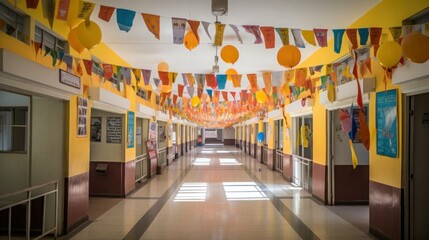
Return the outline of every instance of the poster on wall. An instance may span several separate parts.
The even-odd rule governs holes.
[[[127,148],[134,148],[134,127],[135,123],[134,116],[134,112],[130,111],[128,111],[127,118],[128,122],[127,127]]]
[[[155,122],[150,122],[149,127],[149,134],[148,139],[149,141],[153,141],[156,142],[157,140],[157,123]]]
[[[107,117],[106,137],[106,143],[121,143],[122,141],[122,117]]]
[[[386,156],[394,158],[398,157],[398,139],[397,132],[398,128],[397,117],[397,90],[396,89],[392,90],[386,91],[376,93],[376,112],[377,148],[377,154]]]
[[[355,123],[356,121],[357,129],[356,134],[354,140],[353,138],[353,143],[360,143],[362,142],[361,138],[360,129],[360,119],[359,115],[360,109],[358,108],[354,108],[353,111],[353,116]],[[364,111],[366,117],[367,115],[367,109],[369,109],[365,106],[364,107]],[[369,121],[366,118],[367,122]]]
[[[101,142],[101,135],[102,117],[91,117],[91,127],[90,131],[91,135],[91,142]]]
[[[216,138],[217,140],[217,131],[216,129],[212,129],[210,130],[206,129],[205,132],[205,138]]]
[[[165,126],[163,125],[159,125],[158,128],[159,138],[159,142],[165,142],[166,138]]]
[[[78,132],[77,135],[79,137],[86,137],[87,135],[87,118],[88,112],[87,114],[88,108],[88,100],[85,98],[78,97],[78,106],[77,104],[78,112],[77,116],[78,120],[78,124],[77,128]]]

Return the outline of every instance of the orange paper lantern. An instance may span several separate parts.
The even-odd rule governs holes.
[[[402,50],[400,44],[395,41],[390,41],[383,43],[379,48],[377,52],[377,58],[381,65],[387,68],[390,68],[396,65],[400,60],[402,56]]]
[[[79,41],[85,48],[90,49],[91,49],[97,46],[101,41],[102,37],[102,33],[100,28],[95,22],[91,21],[87,21],[81,22],[76,28],[77,33],[77,37]]]
[[[403,54],[413,62],[418,63],[422,63],[426,62],[429,58],[429,38],[422,34],[421,33],[413,32],[404,37],[402,41],[402,46]]]
[[[277,54],[277,60],[279,64],[285,67],[292,68],[298,64],[300,62],[301,58],[301,54],[299,50],[296,46],[290,45],[286,45],[279,49],[279,50]]]
[[[165,62],[160,62],[157,67],[158,71],[163,72],[168,72],[169,68],[169,65]]]
[[[232,76],[230,75],[237,75],[238,73],[234,68],[230,68],[226,70],[225,74],[227,74],[227,80],[232,81]]]
[[[198,40],[195,35],[192,31],[190,31],[186,33],[184,37],[184,44],[187,49],[191,51],[192,50],[198,46]]]
[[[235,47],[231,45],[227,45],[223,47],[220,54],[223,61],[227,63],[233,64],[237,61],[239,57],[239,53],[236,47]]]
[[[82,53],[86,51],[86,49],[84,45],[79,41],[78,36],[77,37],[78,32],[77,28],[74,28],[73,30],[72,28],[68,35],[68,40],[69,46],[73,48],[73,49],[79,53]]]

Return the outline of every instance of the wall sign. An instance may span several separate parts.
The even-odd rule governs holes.
[[[134,112],[128,111],[127,118],[128,123],[127,130],[127,148],[134,148],[134,127],[135,123],[134,116]]]
[[[79,89],[81,88],[81,84],[80,77],[77,76],[70,73],[66,71],[64,71],[60,69],[59,73],[60,73],[59,79],[60,83],[73,87]]]
[[[122,117],[107,117],[106,138],[106,143],[121,143],[122,141]]]
[[[78,97],[78,102],[77,107],[78,111],[77,115],[78,125],[77,129],[78,131],[77,136],[80,137],[86,137],[87,135],[87,118],[88,104],[88,100],[85,98]]]
[[[376,93],[376,115],[377,123],[376,121],[377,137],[377,154],[386,156],[394,158],[398,157],[398,137],[397,132],[398,128],[397,117],[397,90],[396,89],[392,90],[386,91]]]
[[[101,126],[102,128],[102,117],[91,117],[91,127],[90,131],[91,135],[91,141],[94,142],[101,142],[102,131]]]

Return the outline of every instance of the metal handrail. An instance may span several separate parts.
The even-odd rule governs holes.
[[[147,162],[145,165],[144,162],[147,161],[147,156],[146,154],[142,154],[142,155],[137,156],[135,162],[136,167],[135,182],[140,182],[145,178],[147,178],[147,172],[148,171],[144,172],[144,167],[146,164],[146,171],[147,169]],[[139,170],[141,171],[138,171]]]
[[[262,155],[263,163],[266,164],[268,163],[268,146],[263,146],[262,153]]]
[[[276,149],[276,171],[280,172],[281,174],[283,171],[283,151],[280,149]]]
[[[50,182],[16,191],[11,193],[6,193],[0,196],[0,203],[2,199],[3,200],[14,197],[17,197],[21,194],[26,194],[26,198],[22,200],[14,201],[4,206],[0,207],[0,211],[8,209],[8,239],[12,239],[12,208],[19,205],[23,204],[27,204],[26,217],[26,239],[30,239],[31,229],[31,201],[39,198],[43,197],[43,208],[42,229],[42,233],[33,239],[39,239],[51,233],[54,233],[55,240],[57,238],[58,230],[57,224],[58,220],[58,181],[50,181]],[[50,195],[55,194],[54,225],[51,229],[45,230],[46,219],[46,196]],[[54,190],[48,190],[44,192],[33,195],[33,191],[38,190],[42,190],[43,188],[54,185]]]
[[[301,165],[299,168],[300,170],[300,174],[299,172],[300,177],[295,176],[295,169],[292,179],[293,177],[293,182],[297,183],[298,185],[302,187],[306,190],[311,191],[310,186],[310,180],[311,176],[310,176],[312,168],[312,164],[313,160],[297,155],[292,154],[292,156],[294,163]]]
[[[158,165],[162,167],[167,165],[167,147],[159,149],[158,150],[158,159],[162,162],[160,163],[162,164]],[[162,157],[163,155],[164,157],[164,158]]]

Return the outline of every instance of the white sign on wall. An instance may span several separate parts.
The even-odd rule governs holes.
[[[206,130],[205,133],[205,138],[216,138],[217,140],[217,130],[215,129],[213,130]]]

